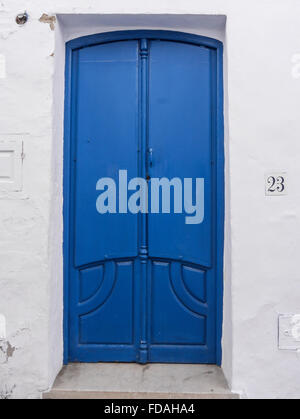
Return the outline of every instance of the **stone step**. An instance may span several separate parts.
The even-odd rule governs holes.
[[[239,395],[232,393],[200,393],[196,394],[188,393],[185,394],[181,393],[147,393],[139,392],[135,393],[109,392],[99,392],[77,391],[73,391],[53,390],[48,393],[44,393],[43,399],[105,399],[107,400],[112,399],[116,400],[118,399],[122,400],[129,399],[133,400],[136,399],[193,399],[201,400],[208,399],[214,400],[219,399],[239,399]]]
[[[231,392],[222,371],[219,367],[212,365],[168,364],[149,364],[145,365],[117,363],[100,363],[98,364],[70,364],[64,367],[58,376],[51,390],[43,395],[43,399],[238,399],[239,395]]]

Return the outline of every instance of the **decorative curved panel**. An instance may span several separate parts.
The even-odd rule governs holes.
[[[112,292],[116,282],[116,267],[114,261],[109,261],[104,266],[104,278],[101,286],[94,295],[91,296],[91,298],[78,305],[79,313],[82,315],[86,315],[92,313],[101,307],[106,301],[110,296]]]
[[[133,343],[133,261],[126,262],[107,262],[104,266],[104,277],[102,285],[91,299],[84,303],[79,305],[79,332],[81,344],[129,344]]]
[[[183,274],[182,265],[179,263],[173,262],[171,265],[171,269],[170,280],[174,294],[180,302],[183,305],[189,310],[195,314],[201,315],[206,314],[206,307],[196,299],[193,296],[184,285],[183,277],[182,272]]]
[[[191,296],[203,303],[206,303],[207,299],[206,280],[206,271],[192,267],[186,266],[182,266],[182,273],[184,285]]]
[[[181,265],[180,263],[172,262],[164,262],[154,261],[152,264],[152,279],[151,283],[152,287],[151,292],[152,299],[151,304],[151,320],[152,324],[151,343],[157,345],[157,344],[180,345],[184,344],[193,345],[204,345],[206,342],[206,309],[188,293],[183,283]]]
[[[88,300],[99,290],[102,284],[103,280],[103,265],[98,266],[80,270],[79,276],[80,274],[80,303],[86,302]]]

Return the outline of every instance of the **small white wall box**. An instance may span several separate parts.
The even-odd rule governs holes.
[[[4,315],[0,313],[0,340],[5,340],[6,338],[6,319]]]
[[[280,314],[279,317],[278,327],[279,349],[282,350],[300,350],[300,314]]]
[[[23,142],[19,139],[4,139],[0,138],[0,191],[8,191],[17,192],[22,190],[22,173],[23,151]]]

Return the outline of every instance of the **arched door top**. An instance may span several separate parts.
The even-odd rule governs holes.
[[[108,32],[80,37],[69,41],[66,46],[73,50],[98,44],[126,40],[136,40],[144,38],[154,40],[156,39],[188,43],[202,46],[222,51],[223,45],[221,41],[207,37],[183,32],[159,30],[128,30],[126,31],[122,31]]]

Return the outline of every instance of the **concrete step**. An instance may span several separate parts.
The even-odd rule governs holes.
[[[116,363],[99,363],[97,364],[70,364],[62,369],[55,382],[51,391],[43,394],[43,399],[239,399],[238,395],[231,392],[222,371],[219,367],[212,365],[168,364],[149,364],[145,365]]]

